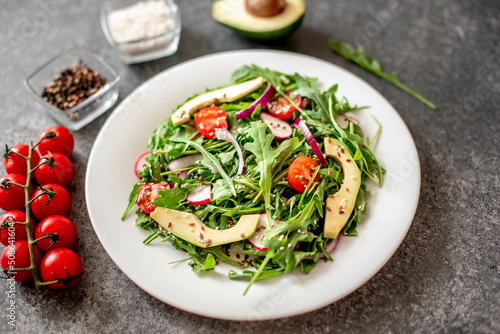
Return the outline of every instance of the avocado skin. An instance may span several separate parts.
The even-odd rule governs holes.
[[[256,32],[247,30],[239,29],[216,20],[220,24],[230,28],[239,34],[249,39],[260,41],[271,41],[283,39],[289,36],[299,28],[302,24],[305,13],[293,23],[283,28],[271,31],[260,32]]]

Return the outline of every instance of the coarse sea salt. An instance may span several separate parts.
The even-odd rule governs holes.
[[[122,52],[130,54],[138,54],[150,51],[164,47],[170,43],[174,37],[172,34],[162,35],[174,29],[175,25],[175,20],[169,7],[164,0],[151,0],[147,1],[141,1],[134,5],[125,8],[112,11],[108,17],[108,23],[110,32],[116,43],[124,43],[138,41],[137,43],[121,44],[119,47]]]

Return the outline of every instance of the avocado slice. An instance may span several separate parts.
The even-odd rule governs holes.
[[[263,77],[258,77],[242,83],[229,86],[205,93],[199,95],[190,100],[185,103],[175,111],[171,118],[174,126],[182,124],[190,120],[190,117],[197,111],[213,104],[224,102],[231,102],[241,98],[259,88],[263,83]]]
[[[151,217],[161,225],[165,229],[176,236],[197,246],[204,248],[222,245],[243,240],[248,238],[254,234],[258,224],[260,215],[243,215],[235,226],[222,230],[214,230],[205,225],[198,217],[193,214],[161,207],[157,207],[154,212],[151,213]]]
[[[245,4],[245,0],[217,0],[213,3],[212,10],[212,16],[214,20],[232,29],[243,36],[251,39],[264,41],[269,40],[280,39],[288,36],[300,27],[306,10],[306,6],[304,0],[286,0],[284,9],[276,15],[265,17],[253,15],[248,10]]]
[[[361,183],[361,172],[348,149],[343,143],[338,140],[329,138],[325,138],[325,151],[326,157],[333,158],[340,164],[343,170],[344,178],[343,183],[339,191],[327,199],[325,211],[324,237],[327,238],[335,239],[347,222],[355,206],[357,196]]]

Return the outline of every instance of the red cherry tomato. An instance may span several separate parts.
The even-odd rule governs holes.
[[[44,194],[35,199],[31,204],[31,208],[35,216],[40,220],[52,215],[61,215],[65,216],[69,213],[71,206],[71,198],[69,192],[63,187],[57,184],[47,184],[42,187],[37,189],[34,193],[32,199],[43,193],[43,189],[51,190],[55,192],[55,196],[47,203],[50,197],[46,194]]]
[[[20,240],[6,247],[3,251],[0,260],[2,268],[5,270],[9,268],[13,269],[16,268],[26,268],[30,267],[31,263],[29,251],[28,242],[24,240]],[[13,279],[19,282],[24,282],[32,279],[32,274],[30,271],[26,271],[22,270],[12,275]],[[35,265],[39,267],[41,260],[41,254],[37,247],[34,247]]]
[[[0,178],[0,208],[1,208],[7,211],[10,210],[25,210],[25,194],[23,188],[13,184],[10,184],[9,181],[21,185],[25,185],[27,181],[26,177],[19,174],[8,174]],[[30,196],[33,191],[31,184],[30,183],[29,190]]]
[[[10,174],[19,174],[27,177],[27,161],[23,158],[14,153],[17,153],[23,156],[28,157],[29,153],[29,146],[24,144],[19,144],[12,146],[4,156],[4,164],[6,172]],[[31,168],[34,168],[38,164],[39,158],[39,153],[33,150],[31,164]]]
[[[49,183],[53,183],[58,184],[64,187],[68,186],[71,182],[73,178],[74,174],[74,168],[72,163],[68,157],[60,153],[51,153],[53,158],[54,163],[51,163],[51,159],[50,154],[46,154],[41,158],[40,163],[44,163],[35,171],[35,175],[37,180],[39,184],[44,185]]]
[[[41,277],[43,282],[49,282],[59,280],[67,280],[80,274],[83,272],[83,265],[79,256],[72,250],[65,248],[58,248],[50,251],[46,254],[41,263],[40,268]],[[70,282],[63,282],[46,285],[50,288],[55,289],[66,289],[75,285],[81,280],[81,276]]]
[[[77,231],[73,222],[66,217],[59,215],[53,215],[42,220],[37,226],[35,234],[35,239],[38,239],[48,234],[52,234],[57,233],[57,237],[44,239],[37,242],[38,245],[41,249],[45,253],[53,249],[60,248],[73,248],[77,238]]]
[[[269,102],[267,106],[269,113],[275,117],[285,120],[293,119],[293,112],[299,111],[283,96],[279,96],[278,98]],[[302,103],[302,97],[299,95],[291,91],[284,93],[289,96],[294,95],[294,101],[296,105],[300,106]]]
[[[3,245],[7,246],[11,240],[17,241],[20,240],[27,240],[27,234],[25,225],[15,224],[15,222],[26,222],[26,213],[22,211],[16,210],[12,210],[3,214],[0,218],[0,240]],[[33,235],[35,228],[35,226],[32,219],[30,219],[31,230]]]
[[[288,170],[288,179],[291,186],[293,188],[299,192],[303,193],[306,189],[306,187],[311,179],[314,170],[318,165],[315,160],[309,157],[305,156],[299,156],[293,161]],[[321,175],[317,174],[312,183],[319,181]]]
[[[214,138],[216,129],[226,129],[228,128],[226,112],[221,108],[215,106],[211,107],[204,108],[197,112],[195,119],[196,126],[198,130],[204,137],[209,139]]]
[[[166,182],[154,183],[149,182],[144,184],[139,188],[137,196],[137,203],[141,211],[148,214],[152,212],[156,209],[156,206],[151,203],[156,200],[159,196],[158,191],[168,189],[170,189],[170,185]]]
[[[74,148],[74,140],[73,136],[69,130],[61,126],[54,126],[46,129],[39,135],[38,140],[40,141],[44,135],[51,133],[53,138],[47,138],[40,142],[38,149],[41,155],[46,155],[49,151],[53,153],[55,152],[63,154],[67,156],[71,156]]]

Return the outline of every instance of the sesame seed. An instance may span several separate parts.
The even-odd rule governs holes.
[[[240,234],[241,238],[245,238],[245,234],[243,233]]]
[[[194,229],[192,228],[189,229],[191,230],[189,231],[194,232]]]
[[[268,238],[264,236],[263,241],[266,241],[267,239]]]
[[[290,205],[291,201],[291,199],[288,199],[286,203],[288,205]]]
[[[343,148],[340,148],[340,152],[343,153],[345,152]]]
[[[271,126],[273,126],[273,123],[271,122],[268,124]]]
[[[359,207],[358,205],[358,209],[361,210],[362,208],[361,204]]]
[[[199,239],[202,240],[204,239],[204,237],[202,233],[199,233]]]
[[[205,242],[205,243],[207,246],[212,242],[211,239],[207,239]]]
[[[170,228],[172,224],[170,221],[167,226],[167,228]]]
[[[340,152],[337,152],[337,156],[340,158],[341,157]]]
[[[156,234],[161,234],[163,232],[160,230],[156,232],[158,233]]]
[[[327,119],[324,117],[322,117],[323,122],[327,122]]]
[[[332,211],[330,207],[328,206],[325,208],[329,211]]]
[[[264,239],[264,235],[261,235],[260,240],[263,241]]]
[[[327,172],[328,176],[332,176],[332,174],[330,170],[328,170],[328,174]]]
[[[292,244],[290,242],[287,247],[290,248],[292,247]]]
[[[301,233],[301,229],[298,229],[297,232],[300,233]]]
[[[331,138],[329,136],[327,140],[329,144],[330,142],[331,144]]]
[[[305,231],[302,232],[303,235],[307,235],[309,233]]]
[[[281,242],[284,238],[284,235],[281,235],[279,239]]]
[[[261,226],[261,229],[264,230],[266,229],[266,226]]]
[[[332,195],[327,196],[330,198],[336,198],[334,197],[336,196]]]
[[[205,128],[203,124],[204,123],[200,123],[199,125],[200,129],[204,130],[203,129]]]
[[[244,264],[244,267],[248,267],[249,265],[248,261],[247,263],[246,261]]]
[[[349,192],[349,188],[346,188],[346,191]]]
[[[219,226],[218,225],[215,229],[215,230],[219,230]]]
[[[282,251],[286,248],[283,246],[281,246],[280,249]]]
[[[351,175],[351,178],[355,180],[357,178],[355,176]]]
[[[200,226],[201,230],[205,230],[204,227],[205,226]]]
[[[346,159],[346,162],[350,162],[352,160],[350,159]]]
[[[187,224],[190,226],[192,226],[196,225],[192,222]]]

